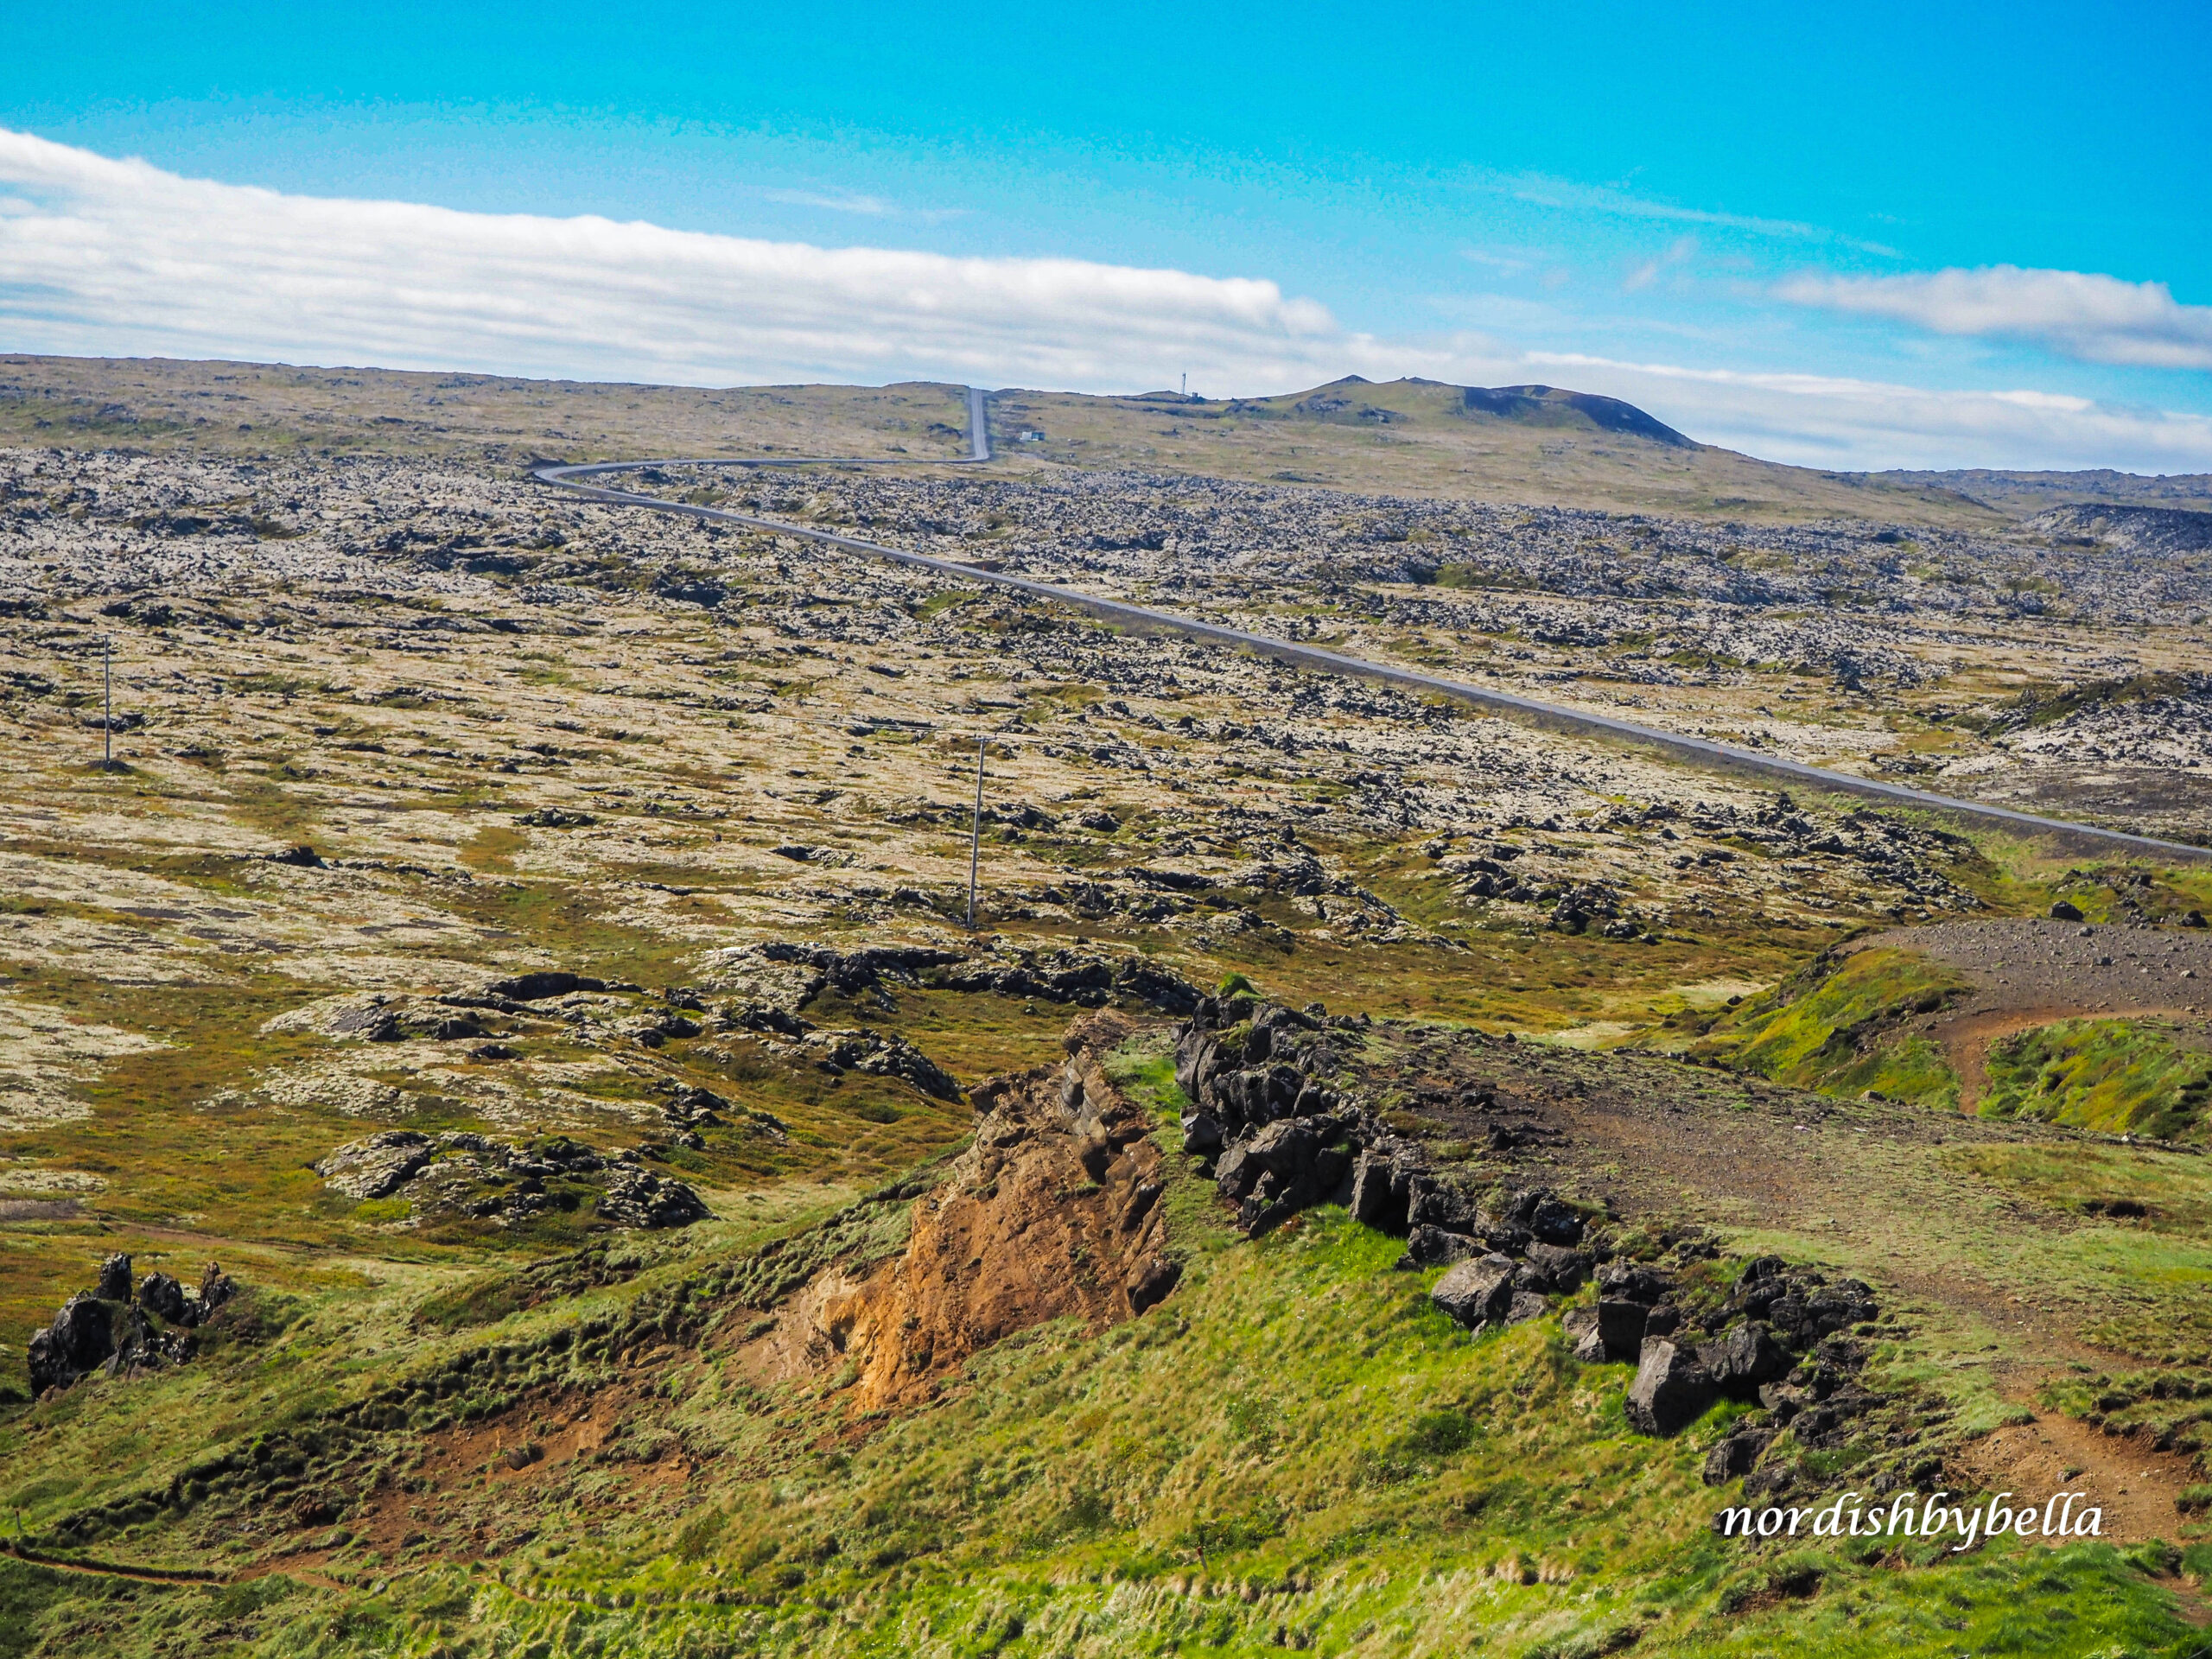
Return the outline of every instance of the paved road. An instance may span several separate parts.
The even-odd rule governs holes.
[[[2210,849],[2050,818],[1851,775],[1540,701],[1089,594],[751,514],[664,499],[580,481],[645,467],[676,466],[775,469],[805,465],[912,466],[913,458],[779,457],[768,458],[688,458],[542,466],[531,476],[592,499],[741,525],[932,572],[966,583],[986,583],[1070,606],[1140,631],[1173,633],[1247,649],[1294,665],[1383,682],[1445,696],[1545,728],[1655,748],[1706,767],[1950,813],[1986,823],[2059,839],[2089,851],[2212,860]],[[969,388],[969,454],[939,465],[976,466],[991,460],[983,391]]]

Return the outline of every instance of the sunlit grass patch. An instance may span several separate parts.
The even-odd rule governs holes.
[[[2166,1138],[2199,1138],[2205,1131],[2208,1106],[2212,1106],[2212,1059],[2202,1030],[2184,1032],[2164,1021],[2076,1018],[2025,1031],[1991,1044],[1986,1060],[1987,1084],[1977,1109],[1985,1116],[2031,1117],[2115,1134],[2132,1131]]]
[[[1939,1046],[1923,1034],[1898,1029],[1911,1016],[1932,1012],[1967,988],[1965,980],[1949,969],[1908,950],[1869,949],[1855,952],[1808,985],[1809,975],[1750,1000],[1713,1025],[1692,1053],[1797,1086],[1841,1096],[1876,1093],[1940,1107],[1956,1106],[1958,1083]]]

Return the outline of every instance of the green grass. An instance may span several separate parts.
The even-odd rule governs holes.
[[[1959,1084],[1939,1046],[1923,1034],[1898,1029],[1906,1019],[1935,1010],[1965,987],[1964,980],[1947,968],[1907,950],[1870,949],[1854,952],[1822,976],[1826,960],[1777,990],[1755,996],[1713,1024],[1692,1053],[1781,1082],[1843,1097],[1873,1093],[1938,1107],[1955,1108]]]
[[[2205,1132],[2208,1103],[2212,1103],[2212,1053],[2182,1045],[2171,1026],[2150,1020],[2076,1019],[2026,1031],[1992,1044],[1986,1061],[1986,1088],[1977,1109],[1986,1116],[2029,1117],[2114,1134],[2133,1132],[2169,1139],[2201,1139]]]
[[[1628,1367],[1573,1365],[1554,1319],[1471,1340],[1428,1306],[1427,1279],[1389,1271],[1400,1243],[1324,1211],[1248,1246],[1215,1222],[1173,1299],[1143,1319],[1090,1338],[1060,1325],[1036,1330],[978,1357],[934,1407],[892,1419],[843,1421],[834,1389],[757,1387],[705,1345],[647,1376],[616,1452],[530,1488],[470,1478],[421,1494],[423,1546],[343,1544],[314,1568],[217,1588],[129,1586],[0,1560],[15,1652],[315,1654],[1261,1654],[1295,1643],[1321,1653],[1601,1653],[1636,1635],[1648,1650],[1671,1654],[2187,1651],[2164,1593],[2119,1552],[2101,1546],[1888,1560],[1844,1542],[1785,1557],[1714,1538],[1698,1466],[1724,1413],[1673,1443],[1630,1434],[1620,1411]],[[10,1433],[8,1494],[39,1527],[211,1446],[245,1446],[238,1406],[300,1426],[399,1369],[374,1352],[410,1298],[353,1294],[298,1320],[278,1339],[137,1390],[96,1386]],[[546,1413],[527,1393],[561,1382],[541,1357],[545,1334],[699,1277],[697,1255],[582,1299],[474,1326],[502,1298],[479,1283],[416,1303],[462,1315],[466,1338],[419,1343],[404,1363],[416,1376],[475,1351],[524,1394],[516,1440]],[[138,1522],[92,1548],[98,1559],[183,1565],[221,1559],[235,1537],[219,1502],[193,1516]],[[455,1528],[489,1501],[522,1543],[453,1560]],[[394,1431],[359,1452],[404,1492],[413,1490],[416,1431]],[[692,1476],[671,1483],[656,1471],[677,1447]],[[70,1451],[97,1440],[102,1455],[88,1466]],[[194,1433],[173,1430],[194,1399]]]

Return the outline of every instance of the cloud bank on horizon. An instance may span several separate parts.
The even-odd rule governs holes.
[[[583,218],[486,214],[404,202],[302,196],[188,177],[0,129],[0,345],[25,352],[234,358],[702,385],[928,378],[1090,391],[1128,391],[1172,384],[1180,373],[1212,396],[1280,393],[1356,372],[1378,380],[1410,373],[1477,385],[1547,381],[1624,397],[1697,438],[1776,460],[1832,467],[2109,467],[2146,472],[2212,471],[2212,418],[2023,389],[1936,390],[1874,381],[1524,350],[1478,333],[1396,339],[1346,330],[1322,304],[1286,295],[1274,281],[1055,258],[969,257],[874,247],[828,248]],[[2177,305],[2161,285],[2000,267],[1916,276],[1794,278],[1779,291],[1790,302],[1898,319],[1934,332],[2027,336],[2100,361],[2212,367],[2212,309]]]
[[[2179,304],[2164,283],[2127,283],[2107,276],[1999,265],[1984,269],[1868,277],[1802,275],[1778,284],[1777,295],[1790,302],[1896,320],[1946,335],[2023,338],[2087,361],[2177,369],[2212,370],[2212,307]]]

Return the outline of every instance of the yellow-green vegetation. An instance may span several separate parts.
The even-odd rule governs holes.
[[[301,1537],[313,1562],[234,1584],[161,1583],[0,1560],[0,1652],[198,1650],[243,1654],[456,1653],[1103,1655],[1441,1650],[1598,1653],[1638,1643],[1671,1654],[2003,1652],[2184,1652],[2189,1630],[2144,1572],[2171,1565],[2100,1545],[1999,1547],[1972,1556],[1843,1541],[1783,1552],[1716,1538],[1698,1465],[1733,1408],[1669,1443],[1632,1435],[1621,1416],[1627,1366],[1580,1367],[1567,1358],[1555,1319],[1472,1340],[1430,1306],[1424,1276],[1389,1273],[1398,1243],[1324,1210],[1256,1244],[1197,1252],[1173,1303],[1097,1337],[1048,1325],[978,1357],[931,1408],[839,1433],[836,1395],[756,1386],[709,1341],[690,1357],[625,1377],[617,1349],[647,1320],[715,1330],[761,1235],[693,1234],[676,1257],[607,1255],[576,1269],[616,1283],[504,1316],[499,1291],[468,1286],[422,1298],[407,1357],[391,1354],[400,1304],[387,1294],[269,1312],[259,1341],[131,1389],[92,1385],[14,1429],[13,1491],[37,1553],[104,1566],[206,1571],[272,1524],[270,1510],[340,1471],[391,1494],[392,1528],[311,1526]],[[621,1431],[588,1457],[556,1468],[529,1460],[565,1419],[562,1391],[598,1384],[626,1398]],[[43,1541],[46,1528],[96,1504],[118,1529],[71,1552]],[[518,1405],[521,1414],[458,1464],[434,1448]],[[452,1543],[487,1522],[482,1542],[454,1560]],[[378,1402],[335,1427],[348,1402]]]
[[[2185,1029],[2162,1020],[2068,1020],[1993,1041],[1986,1057],[1986,1085],[1977,1109],[1985,1115],[2031,1117],[2115,1134],[2132,1132],[2172,1139],[2202,1139],[2212,1096],[2212,1058],[2202,1028]]]
[[[1691,1054],[1793,1085],[1840,1096],[1873,1094],[1936,1106],[1956,1106],[1959,1083],[1938,1045],[1922,1033],[1900,1028],[1912,1016],[1932,1013],[1965,988],[1967,982],[1950,969],[1907,950],[1870,948],[1851,953],[1838,964],[1824,957],[1776,990],[1755,996],[1719,1018],[1679,1017],[1681,1025],[1706,1027]]]

